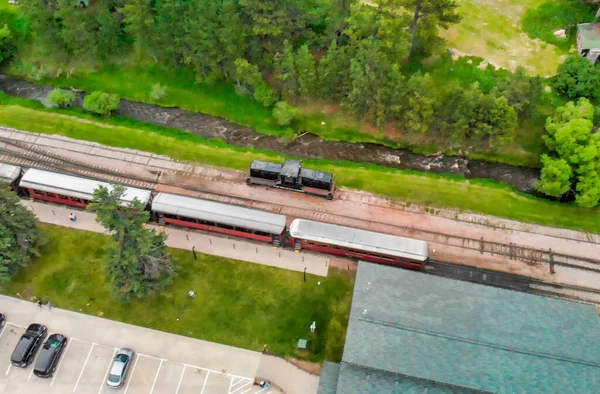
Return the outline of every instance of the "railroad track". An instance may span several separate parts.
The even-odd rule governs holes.
[[[166,167],[161,169],[155,165],[152,167],[158,170],[154,179],[125,175],[116,170],[101,166],[86,164],[59,156],[33,143],[0,137],[0,161],[27,167],[32,167],[74,175],[100,179],[133,187],[155,190],[162,185],[174,187],[199,194],[201,198],[205,198],[225,203],[250,207],[277,212],[292,217],[300,217],[313,220],[327,222],[334,222],[340,217],[356,221],[357,217],[334,215],[323,211],[315,210],[307,211],[303,209],[263,202],[238,196],[234,197],[197,188],[187,185],[179,185],[159,182],[162,171],[173,171]],[[468,250],[477,251],[482,254],[499,255],[530,264],[545,264],[551,272],[554,266],[561,266],[600,273],[600,260],[571,256],[554,252],[550,249],[546,250],[529,248],[512,244],[506,244],[464,237],[425,230],[416,230],[408,227],[379,222],[372,222],[394,228],[403,230],[411,236],[427,235],[428,242],[442,244]]]
[[[524,276],[489,270],[476,267],[458,265],[435,261],[430,261],[425,271],[426,273],[447,278],[492,286],[517,291],[563,299],[594,304],[600,304],[600,290],[593,289],[570,285],[550,283]]]

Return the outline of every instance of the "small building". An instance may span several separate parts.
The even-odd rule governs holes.
[[[327,362],[323,366],[318,394],[335,394],[488,393],[563,393],[596,394],[600,391],[600,317],[595,306],[449,279],[418,272],[359,262],[344,353],[340,365]]]
[[[597,60],[600,55],[600,23],[585,23],[577,25],[577,46],[578,54],[583,57],[588,59],[592,64],[596,64]]]

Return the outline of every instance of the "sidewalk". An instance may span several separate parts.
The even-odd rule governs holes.
[[[254,243],[239,239],[232,239],[169,227],[163,229],[158,226],[148,225],[149,228],[154,228],[158,231],[164,231],[168,236],[166,243],[168,247],[190,250],[195,247],[195,252],[221,256],[228,258],[302,272],[306,269],[307,273],[320,276],[327,276],[329,265],[329,257],[302,252],[298,253],[284,249],[275,249],[270,245]],[[82,230],[104,233],[105,229],[95,221],[95,214],[56,205],[23,200],[22,204],[35,213],[39,220],[45,223]],[[77,222],[70,222],[69,215],[73,211],[77,217]]]

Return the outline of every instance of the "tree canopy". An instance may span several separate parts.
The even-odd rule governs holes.
[[[97,213],[96,221],[104,226],[112,235],[115,245],[107,251],[105,270],[119,298],[128,299],[133,296],[142,298],[165,287],[171,283],[174,272],[170,256],[165,245],[166,235],[144,227],[149,218],[149,214],[141,202],[135,198],[129,205],[121,205],[120,200],[127,190],[121,185],[111,185],[110,190],[102,186],[94,191],[94,202],[88,206],[88,210]]]
[[[568,191],[574,189],[576,204],[585,207],[596,207],[600,200],[600,134],[594,128],[593,120],[595,111],[594,107],[586,98],[581,98],[577,103],[571,102],[557,109],[554,117],[548,119],[546,123],[546,129],[549,135],[543,136],[547,146],[553,153],[555,157],[542,156],[543,167],[541,180],[536,184],[538,190],[550,196],[559,197]]]
[[[6,284],[17,273],[20,268],[25,267],[32,257],[39,255],[38,247],[42,238],[42,234],[38,226],[38,221],[34,214],[20,203],[20,198],[10,188],[7,184],[0,182],[0,285]]]

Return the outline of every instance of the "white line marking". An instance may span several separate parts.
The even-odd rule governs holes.
[[[72,341],[69,338],[67,345],[64,352],[61,356],[61,358],[57,367],[53,374],[53,377],[50,386],[52,386],[56,377],[57,374],[68,351],[70,345]]]
[[[9,375],[8,374],[12,366],[12,364],[9,364],[8,368],[5,375]]]
[[[239,394],[244,394],[248,392],[249,390],[250,392],[252,388],[250,388],[241,393]]]
[[[14,326],[18,328],[25,328],[27,327],[22,325],[9,322],[7,322],[6,325],[10,325]]]
[[[177,394],[179,393],[180,385],[181,385],[184,374],[187,367],[184,363],[183,368],[179,381],[175,394]]]
[[[246,383],[242,385],[235,388],[232,392],[230,388],[230,394],[232,394],[239,390],[243,389],[244,388],[249,385],[252,381],[250,380],[246,381],[243,379],[239,379],[241,380],[237,382],[236,385],[240,383],[240,382],[244,382]],[[230,387],[233,388],[233,387],[234,386]]]
[[[152,394],[154,390],[155,386],[156,383],[160,372],[160,370],[162,366],[163,361],[162,358],[158,368],[153,384],[151,389],[150,394]]]
[[[267,389],[264,388],[259,391],[254,393],[254,394],[258,394],[264,391],[265,390]]]
[[[231,380],[231,384],[230,389],[231,389],[240,383],[244,381],[242,380],[244,379],[234,378]],[[233,381],[236,379],[239,379],[234,385]]]
[[[131,377],[133,376],[137,363],[139,359],[139,355],[137,355],[136,360],[135,359],[134,365],[132,369],[131,373],[128,374],[127,383],[127,385],[124,393],[126,394],[128,390],[129,385],[131,381]]]
[[[98,394],[100,394],[101,391],[105,384],[106,383],[110,368],[112,364],[112,362],[118,349],[116,348],[115,347],[113,354],[109,363],[103,380],[98,391]]]
[[[89,360],[89,358],[93,349],[96,344],[94,343],[93,342],[91,347],[86,358],[86,360],[83,366],[77,381],[72,392],[75,392],[77,388],[79,382],[82,376],[86,366]]]
[[[207,380],[210,373],[210,371],[207,371],[206,377],[204,383],[203,382],[202,392],[201,390],[200,394],[203,394],[205,389]]]
[[[162,359],[162,358],[151,355],[144,354],[138,353],[138,356],[140,356],[152,358],[158,360],[164,360],[166,359]]]
[[[31,371],[28,377],[27,381],[29,381],[30,380],[34,370],[34,366],[32,366]],[[35,365],[33,361],[32,360],[32,364],[34,364]]]

